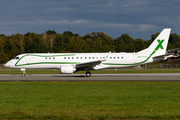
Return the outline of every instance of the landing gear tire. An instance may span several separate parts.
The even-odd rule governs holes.
[[[21,68],[22,73],[23,71],[22,75],[23,77],[26,76],[25,69],[23,68]]]
[[[22,75],[23,77],[27,75],[25,74],[24,72]]]
[[[86,77],[90,77],[91,76],[91,72],[86,72]]]

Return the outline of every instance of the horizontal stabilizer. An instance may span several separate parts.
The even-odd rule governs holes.
[[[170,55],[175,55],[172,53],[168,53],[166,54],[155,56],[152,58],[164,57],[166,57]]]

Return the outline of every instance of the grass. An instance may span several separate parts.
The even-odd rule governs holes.
[[[114,82],[55,82],[0,82],[0,119],[180,119],[180,100],[180,82]]]

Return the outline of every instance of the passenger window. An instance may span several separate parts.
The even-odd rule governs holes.
[[[74,57],[71,58],[74,59]]]
[[[119,60],[119,57],[118,58]]]
[[[82,57],[81,58],[82,60]]]
[[[66,59],[66,57],[63,58]]]
[[[78,59],[78,57],[75,58]]]
[[[91,58],[94,59],[94,57]]]
[[[91,57],[88,58],[91,59]]]
[[[120,58],[123,59],[123,57]]]
[[[116,59],[116,57],[113,58]]]
[[[16,57],[16,59],[19,59],[19,57]]]
[[[95,58],[98,59],[98,57]]]
[[[86,60],[86,57],[85,58]]]
[[[51,59],[51,57],[48,58]]]
[[[44,58],[47,59],[47,57]]]
[[[52,58],[55,59],[55,57]]]
[[[112,57],[109,58],[112,59]]]
[[[70,59],[70,57],[67,58]]]

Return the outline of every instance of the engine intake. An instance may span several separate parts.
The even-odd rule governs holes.
[[[72,66],[61,66],[60,68],[60,72],[63,74],[71,74],[75,72],[76,72],[76,68],[75,68]]]

